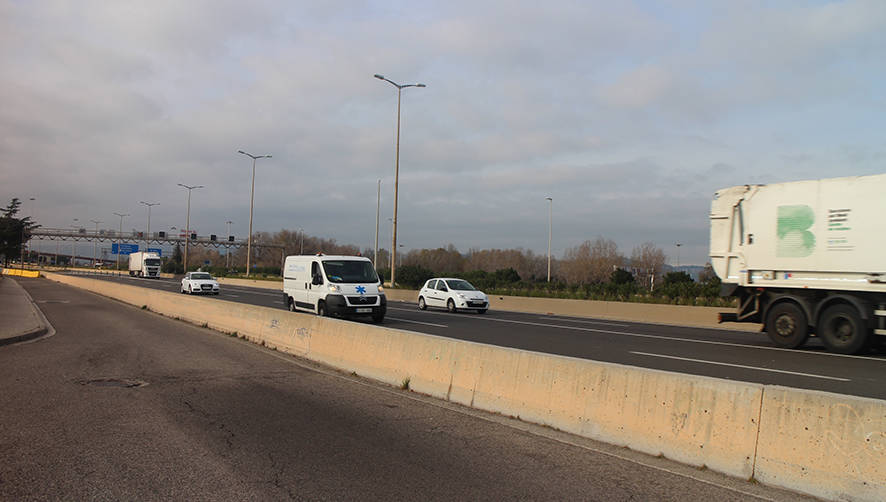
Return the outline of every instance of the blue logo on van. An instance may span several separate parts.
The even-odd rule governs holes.
[[[361,285],[356,287],[356,292],[362,295],[365,294],[366,290],[364,286]]]

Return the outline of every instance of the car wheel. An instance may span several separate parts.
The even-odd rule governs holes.
[[[287,302],[288,304],[288,310],[291,312],[295,312],[296,310],[294,303],[294,300],[290,297],[289,297]]]
[[[188,293],[189,295],[193,295],[193,291],[192,286],[189,285],[188,288]]]
[[[419,297],[418,302],[418,308],[421,310],[426,310],[427,306],[424,298],[423,297]]]
[[[382,322],[384,318],[384,314],[373,314],[372,317],[372,321],[377,324],[382,323]]]
[[[478,312],[478,314],[485,314],[487,311],[487,309],[480,309],[476,312]]]
[[[215,294],[216,296],[220,294],[220,292],[214,292],[214,296]]]
[[[321,302],[318,303],[317,308],[317,315],[321,317],[326,317],[327,315],[327,311],[325,303],[321,301]]]
[[[447,303],[447,310],[452,313],[458,312],[452,299],[449,299]]]
[[[870,340],[869,332],[854,306],[846,304],[838,304],[827,308],[822,315],[818,328],[818,334],[825,346],[832,352],[844,354],[855,354],[866,349]]]

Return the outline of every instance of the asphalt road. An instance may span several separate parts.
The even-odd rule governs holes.
[[[43,279],[20,280],[57,332],[51,337],[0,348],[0,500],[496,500],[511,499],[607,501],[633,500],[726,501],[769,500],[809,500],[789,493],[738,480],[454,405],[343,374],[233,338]]]
[[[515,313],[491,310],[483,315],[470,312],[449,313],[444,310],[419,311],[414,303],[390,302],[383,326],[471,341],[553,354],[726,379],[825,391],[858,396],[886,399],[886,355],[879,353],[857,356],[831,354],[813,337],[803,350],[780,349],[772,346],[765,334],[548,315]],[[211,298],[284,309],[282,293],[266,289],[222,285],[220,296]],[[174,291],[180,291],[180,281],[166,279],[141,279],[127,277],[94,276],[100,278],[138,286]]]

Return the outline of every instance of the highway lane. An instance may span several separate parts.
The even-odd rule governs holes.
[[[561,500],[800,501],[808,498],[568,435],[501,416],[481,412],[352,376],[212,331],[167,318],[47,280],[20,280],[57,331],[53,337],[0,349],[0,500]]]
[[[764,334],[561,316],[492,311],[482,315],[469,312],[452,314],[442,310],[419,311],[413,303],[390,302],[384,326],[471,341],[580,358],[727,379],[833,392],[886,400],[886,356],[879,352],[857,357],[828,353],[817,340],[811,339],[804,350],[787,350],[773,347]],[[238,286],[223,285],[219,299],[284,309],[282,294],[271,290]],[[95,276],[102,279],[171,291],[179,291],[178,281]]]

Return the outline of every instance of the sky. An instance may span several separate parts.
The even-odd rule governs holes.
[[[378,179],[381,183],[380,246],[389,249],[394,201],[397,88],[372,76],[379,73],[400,84],[425,83],[427,88],[403,88],[400,121],[398,240],[404,250],[453,246],[459,249],[522,248],[546,255],[550,216],[553,256],[598,236],[614,240],[625,255],[645,241],[663,248],[669,263],[687,265],[707,262],[710,197],[718,189],[736,185],[884,173],[886,169],[886,2],[880,1],[460,1],[433,2],[345,1],[0,1],[0,204],[17,197],[26,201],[23,211],[48,228],[83,226],[118,229],[122,213],[124,231],[147,227],[147,207],[138,202],[160,203],[151,210],[151,231],[185,227],[188,193],[176,184],[206,186],[191,193],[191,228],[201,235],[226,234],[226,220],[239,239],[248,234],[252,161],[237,150],[274,157],[256,162],[253,231],[297,230],[366,248],[374,246]]]

